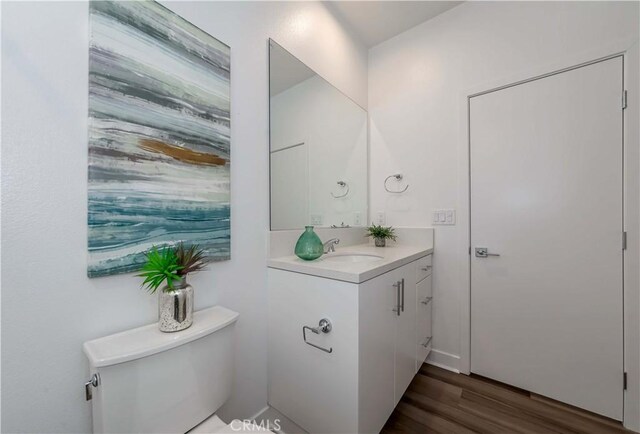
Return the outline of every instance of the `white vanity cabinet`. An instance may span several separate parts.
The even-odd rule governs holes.
[[[422,276],[420,269],[431,263],[430,254],[361,283],[352,283],[272,268],[268,270],[269,294],[269,404],[311,433],[379,432],[415,375],[419,361],[424,360],[430,347],[420,345],[430,333],[431,303],[421,304],[425,297],[431,297],[430,276]],[[323,317],[331,321],[332,329],[328,334],[306,332],[307,341],[325,350],[306,344],[303,339],[303,326],[317,327]]]
[[[416,373],[415,369],[416,353],[416,308],[415,261],[371,280],[359,285],[359,387],[360,391],[359,410],[359,432],[376,432],[380,430],[399,401]]]
[[[415,365],[415,372],[417,372],[426,359],[432,347],[432,308],[433,304],[432,281],[432,256],[430,255],[416,261],[416,339],[417,347]]]

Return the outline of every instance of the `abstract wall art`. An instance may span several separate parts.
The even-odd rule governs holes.
[[[171,246],[180,241],[201,246],[212,261],[230,259],[230,48],[154,1],[90,1],[88,179],[88,275],[92,277],[137,271],[145,260],[145,253],[153,246]]]

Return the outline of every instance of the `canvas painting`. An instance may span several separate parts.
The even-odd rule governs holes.
[[[90,1],[89,97],[88,238],[88,273],[90,277],[129,272],[140,269],[145,260],[145,252],[154,247],[173,246],[180,241],[201,246],[212,261],[230,259],[230,48],[154,1]]]

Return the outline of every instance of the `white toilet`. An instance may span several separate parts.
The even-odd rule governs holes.
[[[184,433],[190,430],[195,433],[253,432],[269,432],[258,426],[235,421],[227,425],[214,414],[230,396],[234,374],[234,326],[239,314],[225,308],[217,306],[195,312],[192,327],[176,333],[161,333],[156,323],[87,342],[82,345],[90,363],[90,381],[86,384],[88,399],[91,394],[94,433]]]

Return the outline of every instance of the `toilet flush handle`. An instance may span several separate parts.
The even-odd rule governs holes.
[[[95,387],[97,388],[100,383],[100,378],[99,374],[95,373],[97,374],[93,374],[89,381],[88,380],[85,384],[85,397],[86,401],[92,400],[92,388]]]

